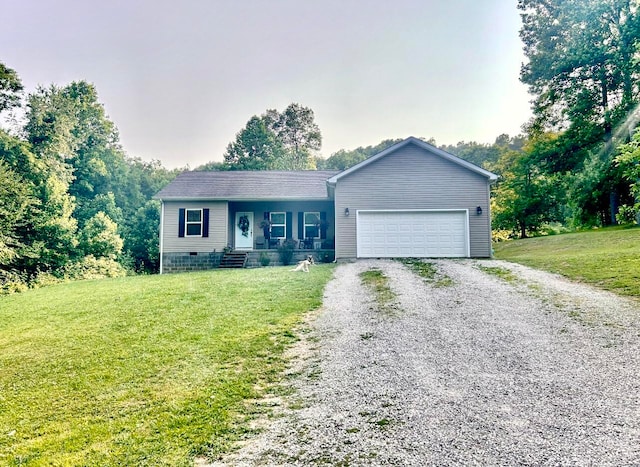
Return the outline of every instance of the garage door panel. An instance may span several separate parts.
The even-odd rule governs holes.
[[[468,235],[467,211],[357,211],[357,245],[358,257],[468,257]]]

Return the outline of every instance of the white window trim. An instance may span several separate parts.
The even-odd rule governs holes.
[[[194,209],[187,208],[185,211],[185,237],[202,237],[203,227],[203,209]],[[189,211],[200,211],[200,221],[198,222],[188,221],[188,215]],[[200,225],[200,233],[196,235],[188,233],[189,229],[188,228],[189,225],[196,225],[196,224]]]
[[[274,226],[277,227],[283,227],[283,236],[281,237],[277,237],[272,235],[271,238],[275,238],[282,239],[286,238],[287,226],[286,224],[287,220],[286,212],[270,212],[269,214],[271,223],[270,230],[270,234]],[[282,224],[278,223],[277,224],[273,223],[272,216],[275,214],[279,214],[283,215],[284,221]]]
[[[312,214],[316,216],[319,222],[321,220],[320,216],[320,212],[303,212],[303,234],[305,238],[310,238],[319,239],[321,236],[320,230],[320,226],[318,224],[317,229],[317,236],[311,237],[307,237],[306,234],[306,228],[309,227],[316,227],[315,223],[312,224],[306,223],[306,218],[307,214]]]

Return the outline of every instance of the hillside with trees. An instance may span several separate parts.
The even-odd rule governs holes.
[[[65,86],[41,87],[26,97],[24,125],[13,133],[0,129],[0,282],[5,289],[22,287],[26,284],[64,278],[123,275],[126,271],[156,271],[158,262],[158,237],[159,205],[151,197],[175,176],[178,171],[167,171],[156,161],[148,162],[128,157],[120,146],[116,128],[106,115],[93,85],[81,80]],[[16,72],[2,64],[0,81],[2,110],[7,111],[22,104],[22,85]]]

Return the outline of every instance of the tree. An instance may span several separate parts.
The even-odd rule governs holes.
[[[115,260],[128,265],[134,264],[150,272],[157,269],[159,214],[157,202],[150,202],[151,197],[177,175],[180,170],[167,170],[157,161],[148,162],[126,157],[119,144],[117,129],[107,116],[94,86],[83,80],[64,86],[41,87],[27,97],[26,122],[20,132],[24,137],[15,137],[0,129],[0,269],[14,271],[26,282],[33,280],[42,272],[77,277],[105,270],[123,272]],[[18,93],[22,88],[16,73],[0,63],[0,111],[19,102]]]
[[[461,141],[455,145],[441,146],[442,149],[480,167],[487,167],[497,162],[500,153],[500,149],[497,145],[483,144],[475,142],[467,142]]]
[[[9,68],[0,61],[0,112],[16,107],[20,105],[20,98],[23,87],[22,83],[17,73],[13,69]]]
[[[0,270],[9,267],[15,259],[21,255],[24,247],[19,237],[18,228],[25,225],[29,208],[34,204],[35,200],[31,191],[31,186],[23,180],[21,176],[11,170],[6,162],[0,159]]]
[[[76,236],[76,221],[72,217],[74,205],[73,200],[68,194],[68,182],[60,178],[57,172],[31,151],[31,146],[26,142],[0,131],[0,157],[14,173],[20,176],[22,182],[35,199],[27,208],[20,224],[16,226],[15,235],[23,246],[21,255],[14,262],[14,266],[30,276],[34,276],[39,271],[53,270],[62,267],[76,255],[75,248],[77,244]]]
[[[88,220],[81,232],[79,246],[82,250],[85,256],[91,255],[97,258],[104,258],[115,259],[121,254],[123,246],[123,241],[117,232],[117,224],[110,219],[104,212],[100,211]]]
[[[623,145],[618,148],[618,154],[615,159],[615,165],[620,171],[622,176],[629,187],[633,198],[630,202],[633,210],[637,214],[640,210],[640,127],[635,132],[631,141]]]
[[[115,195],[111,192],[104,194],[98,194],[93,198],[81,200],[83,201],[77,205],[73,216],[78,220],[80,228],[83,228],[87,221],[93,217],[99,212],[103,212],[105,214],[121,228],[124,224],[124,217],[122,209],[116,204]]]
[[[211,161],[204,164],[198,166],[193,169],[195,171],[219,171],[226,170],[225,165],[224,167],[224,162]]]
[[[494,169],[501,175],[493,194],[492,207],[494,228],[512,231],[521,238],[526,238],[530,233],[537,232],[544,223],[561,220],[562,192],[558,178],[541,171],[531,155],[532,147],[530,142],[521,152],[508,149],[503,150]]]
[[[322,141],[320,129],[314,120],[314,113],[311,109],[292,102],[283,113],[278,115],[276,111],[267,112],[267,120],[276,134],[284,149],[284,158],[278,159],[276,165],[285,170],[294,170],[315,169],[312,151],[320,150]],[[277,120],[273,120],[274,116],[278,116]]]
[[[128,229],[126,240],[127,251],[131,256],[134,261],[136,271],[155,272],[159,270],[159,237],[160,215],[160,203],[156,200],[149,200],[141,207],[136,212],[132,222]]]
[[[266,119],[262,117],[253,116],[247,123],[245,127],[236,135],[235,141],[229,144],[224,155],[224,160],[227,167],[233,170],[266,170],[273,169],[280,163],[277,161],[284,158],[284,150],[283,145],[274,131],[268,127]]]
[[[137,158],[126,158],[126,170],[117,184],[113,194],[117,207],[121,209],[123,219],[120,231],[124,241],[124,256],[130,258],[137,271],[157,272],[159,267],[159,249],[158,242],[160,211],[158,202],[150,200],[157,192],[175,178],[181,169],[169,170],[163,167],[159,161],[155,160],[147,162]]]
[[[321,133],[314,121],[314,115],[312,110],[295,103],[288,106],[282,114],[273,109],[267,110],[262,116],[254,116],[249,120],[244,128],[238,132],[234,141],[228,145],[224,156],[225,168],[229,170],[302,170],[315,168],[315,160],[313,152],[319,150],[321,145]]]
[[[529,62],[522,67],[521,79],[535,96],[533,129],[537,131],[569,129],[573,139],[582,144],[590,144],[599,139],[610,137],[613,126],[631,109],[638,95],[638,79],[640,75],[640,66],[637,60],[636,48],[640,37],[640,19],[637,5],[629,0],[519,0],[518,6],[522,11],[523,26],[520,33]]]
[[[99,102],[97,92],[94,86],[84,81],[78,81],[62,87],[39,88],[28,100],[28,120],[26,128],[29,140],[37,153],[41,154],[60,167],[60,172],[66,174],[70,184],[69,190],[70,194],[80,200],[107,193],[114,190],[114,180],[119,172],[124,170],[124,155],[118,143],[118,134],[114,124],[106,116],[103,105]]]
[[[521,78],[534,96],[534,116],[528,127],[531,136],[536,139],[548,132],[556,136],[538,147],[535,155],[540,170],[550,175],[563,176],[576,223],[614,223],[618,203],[628,197],[628,189],[622,184],[613,164],[616,133],[624,143],[627,137],[626,131],[616,131],[620,127],[627,127],[632,120],[639,95],[640,63],[637,50],[640,39],[640,15],[637,2],[628,0],[519,0],[518,7],[522,10],[523,25],[520,33],[529,62],[522,67]]]

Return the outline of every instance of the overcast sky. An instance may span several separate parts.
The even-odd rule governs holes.
[[[515,0],[377,0],[373,1],[249,0],[125,0],[1,0],[0,60],[18,72],[28,92],[37,86],[83,80],[94,83],[110,117],[119,128],[122,145],[129,155],[160,160],[166,167],[196,166],[211,160],[221,161],[226,146],[251,117],[273,107],[281,111],[293,101],[313,109],[323,137],[321,155],[328,157],[337,150],[377,144],[383,139],[413,136],[437,139],[437,144],[454,144],[461,140],[491,143],[501,133],[517,134],[530,116],[529,95],[517,77],[524,58],[518,33],[520,22]]]

